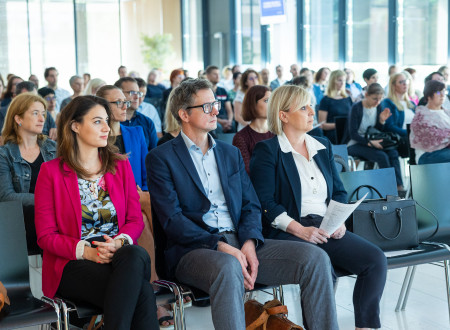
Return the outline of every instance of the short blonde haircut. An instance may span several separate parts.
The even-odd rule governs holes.
[[[345,80],[343,85],[339,91],[336,91],[336,80],[341,77],[346,77],[346,73],[344,71],[340,70],[334,70],[336,71],[332,71],[329,78],[329,82],[327,87],[325,95],[329,97],[333,98],[338,95],[340,95],[345,98],[348,97],[348,96],[345,89]]]
[[[2,133],[3,143],[11,142],[17,144],[22,143],[22,139],[18,132],[19,127],[15,119],[15,115],[23,118],[26,111],[36,102],[42,103],[46,111],[47,109],[47,104],[45,100],[40,96],[32,93],[23,93],[13,98],[11,103],[7,111],[3,126]],[[37,139],[44,140],[45,138],[44,134],[39,134]]]
[[[106,82],[99,78],[95,78],[90,80],[85,88],[84,93],[84,95],[95,95],[98,89],[103,86],[106,85]]]
[[[270,131],[276,135],[281,135],[283,130],[282,123],[279,117],[279,111],[288,112],[293,106],[296,110],[303,106],[309,104],[310,100],[310,93],[303,88],[299,86],[291,85],[284,85],[279,87],[273,91],[269,99],[267,111],[267,115],[268,127]]]

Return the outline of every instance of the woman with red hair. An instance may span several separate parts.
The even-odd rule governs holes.
[[[170,79],[171,87],[165,90],[163,93],[162,109],[161,110],[162,117],[165,117],[164,116],[166,109],[167,102],[171,91],[175,88],[185,79],[184,70],[182,69],[176,69],[172,71],[170,75]]]

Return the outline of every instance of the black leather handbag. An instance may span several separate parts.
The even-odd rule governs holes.
[[[359,191],[363,188],[367,188],[377,193],[380,199],[363,201],[353,213],[353,221],[352,225],[354,233],[366,239],[379,247],[384,251],[401,250],[413,248],[417,247],[419,243],[418,236],[418,225],[416,217],[416,205],[415,201],[410,199],[406,200],[400,199],[396,196],[388,196],[384,199],[377,189],[371,186],[364,185],[357,188],[350,197],[350,201],[355,193],[359,200]]]
[[[391,132],[383,132],[371,126],[369,126],[365,134],[365,138],[369,140],[369,141],[374,140],[384,140],[380,143],[383,148],[383,150],[390,150],[398,148],[398,147],[401,142],[401,138],[398,134]]]

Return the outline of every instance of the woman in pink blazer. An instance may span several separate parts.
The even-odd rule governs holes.
[[[150,259],[146,251],[136,244],[144,226],[140,209],[139,199],[131,167],[126,157],[116,153],[116,149],[109,141],[111,112],[106,100],[93,96],[82,96],[74,99],[61,113],[58,125],[57,158],[42,165],[36,185],[35,196],[35,216],[38,244],[44,250],[42,285],[44,294],[51,297],[57,295],[70,300],[87,302],[104,310],[105,329],[159,329],[156,314],[156,302],[150,282]]]

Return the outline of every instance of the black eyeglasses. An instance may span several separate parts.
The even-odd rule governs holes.
[[[131,103],[131,101],[113,101],[115,102],[110,102],[108,103],[115,104],[118,106],[116,107],[122,108],[124,104],[125,104],[127,108],[130,107]]]
[[[213,108],[215,108],[219,111],[221,108],[221,104],[219,101],[215,101],[211,103],[207,103],[200,105],[187,107],[186,110],[188,109],[201,107],[202,108],[204,113],[207,114],[211,113],[213,110]]]

